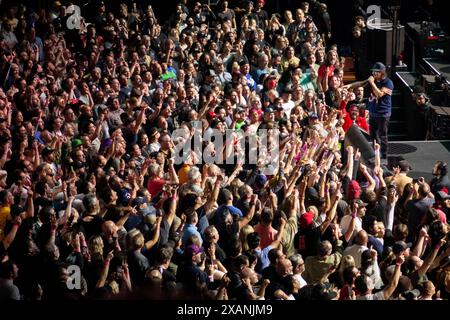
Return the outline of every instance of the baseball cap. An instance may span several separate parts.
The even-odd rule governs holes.
[[[364,207],[368,205],[368,203],[366,203],[359,199],[358,199],[355,201],[356,205],[357,203],[359,207]]]
[[[445,200],[446,200],[450,199],[450,195],[446,193],[447,192],[440,190],[442,191],[438,191],[435,196],[436,196],[436,200],[440,201]]]
[[[54,152],[55,150],[55,149],[47,147],[46,147],[42,150],[41,154],[42,152],[42,156],[45,156],[50,154]]]
[[[371,71],[376,71],[378,72],[382,71],[386,71],[386,67],[383,63],[379,62],[376,62],[371,69]]]
[[[317,114],[313,112],[313,114],[312,112],[309,116],[309,119],[318,119],[318,115]]]
[[[239,66],[243,66],[247,64],[248,64],[250,63],[246,60],[244,59],[239,62]]]
[[[71,146],[72,148],[76,148],[82,145],[83,145],[83,144],[82,140],[78,139],[73,139],[71,142]]]
[[[264,113],[274,113],[275,109],[274,111],[274,108],[270,107],[267,107],[264,111]]]
[[[420,295],[420,291],[417,289],[413,289],[415,290],[410,290],[405,292],[402,294],[406,301],[407,300],[413,300],[419,297]]]
[[[356,180],[352,180],[349,184],[347,190],[347,198],[350,200],[356,199],[360,197],[361,192],[361,188],[359,184]]]
[[[138,206],[143,204],[146,203],[146,199],[144,197],[140,196],[139,196],[134,199],[133,200],[131,204],[133,206]]]
[[[337,297],[338,293],[335,291],[331,290],[330,286],[326,284],[318,284],[313,288],[312,293],[312,299],[315,300],[320,300],[322,301],[327,300],[331,300]]]
[[[193,256],[204,251],[203,248],[198,246],[194,244],[187,246],[184,251],[185,254],[189,256]]]
[[[261,187],[265,185],[267,181],[267,177],[265,175],[261,174],[255,177],[255,184],[256,184]]]
[[[398,254],[408,249],[409,248],[411,248],[412,244],[410,243],[406,243],[403,241],[397,241],[393,246],[393,252],[394,254]]]
[[[314,217],[314,213],[312,211],[308,211],[304,213],[300,216],[299,223],[301,228],[305,228],[311,225],[313,221]]]

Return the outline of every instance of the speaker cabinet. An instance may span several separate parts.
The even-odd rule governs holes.
[[[397,57],[403,52],[405,45],[405,27],[399,24],[396,28],[397,32],[395,32],[391,21],[386,19],[380,19],[375,23],[368,25],[367,36],[367,44],[368,60],[371,65],[378,61],[385,63],[388,66],[392,66],[397,64],[397,61],[393,61],[393,57]]]

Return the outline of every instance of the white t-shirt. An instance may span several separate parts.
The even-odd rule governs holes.
[[[291,100],[290,99],[287,103],[283,103],[282,105],[282,109],[283,108],[286,115],[288,119],[290,118],[290,114],[292,110],[295,106],[295,103]]]
[[[385,300],[384,293],[385,292],[381,291],[374,294],[370,294],[362,296],[358,296],[357,295],[356,300]]]
[[[357,245],[356,244],[346,248],[343,253],[343,256],[348,255],[352,256],[354,258],[355,262],[355,266],[359,269],[361,266],[361,259],[362,253],[369,249],[365,246]]]
[[[307,283],[300,274],[296,274],[292,276],[298,280],[300,284],[300,288],[301,288],[307,285]]]
[[[341,220],[340,225],[342,233],[343,234],[345,234],[350,225],[352,218],[352,216],[350,215],[345,215]],[[361,230],[362,230],[362,222],[361,218],[357,217],[355,220],[355,227],[351,237],[350,238],[349,243],[352,243],[353,239],[353,238],[356,234],[358,232]]]

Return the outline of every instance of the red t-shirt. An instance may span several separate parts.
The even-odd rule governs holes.
[[[350,116],[350,113],[346,111],[347,102],[346,101],[342,101],[340,107],[344,121],[343,128],[346,133],[353,124],[353,121]],[[367,132],[369,132],[369,127],[368,125],[365,117],[358,116],[356,119],[356,124],[361,128]]]
[[[149,180],[147,184],[147,188],[152,197],[152,198],[162,191],[163,187],[167,182],[166,180],[160,178],[156,178],[156,179]]]
[[[318,72],[318,77],[324,78],[326,75],[326,71],[327,65],[323,64],[319,67]],[[335,67],[336,66],[332,65],[327,67],[329,67],[329,70],[328,77],[332,77],[334,73]]]
[[[261,224],[257,224],[254,228],[254,231],[258,233],[261,239],[260,246],[262,248],[264,248],[268,246],[273,243],[273,242],[276,238],[278,231],[271,226],[267,227]]]
[[[367,132],[369,132],[369,127],[365,118],[358,116],[356,119],[356,124],[361,128]],[[350,127],[354,124],[353,120],[351,118],[349,113],[347,113],[345,119],[343,126],[344,131],[347,132]]]

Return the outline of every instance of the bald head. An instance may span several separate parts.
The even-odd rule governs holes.
[[[362,246],[366,246],[368,242],[368,236],[366,231],[362,230],[358,232],[355,237],[355,243]]]
[[[117,233],[117,229],[118,229],[114,222],[109,220],[110,221],[105,221],[102,226],[102,230],[105,236],[108,237],[112,237]]]
[[[288,259],[282,259],[278,261],[276,268],[277,273],[282,277],[292,274],[292,272],[293,270],[291,261]]]

